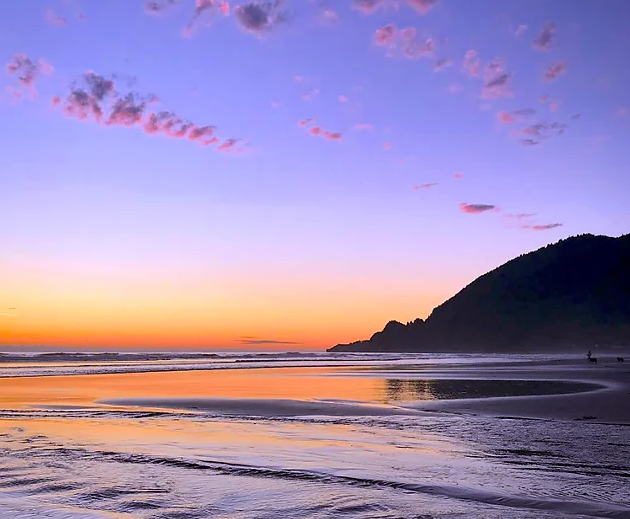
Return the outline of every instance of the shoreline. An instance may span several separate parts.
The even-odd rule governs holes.
[[[296,416],[321,413],[334,415],[413,414],[424,412],[491,416],[499,418],[525,418],[630,425],[630,368],[611,357],[597,364],[575,359],[540,359],[448,364],[424,364],[419,360],[412,364],[349,365],[326,362],[299,362],[285,366],[254,365],[247,363],[217,366],[164,366],[158,370],[156,365],[128,369],[124,371],[103,369],[90,373],[58,373],[24,374],[2,377],[0,380],[30,380],[68,377],[79,388],[107,375],[132,376],[139,388],[144,387],[143,377],[158,377],[185,372],[203,373],[217,384],[218,392],[211,391],[201,395],[185,392],[166,396],[152,393],[150,386],[125,398],[120,393],[112,394],[104,388],[95,402],[127,401],[134,407],[143,399],[149,407],[183,408],[194,406],[226,412],[230,408],[238,414],[257,411],[268,416],[274,415],[274,406],[280,414]],[[294,373],[286,372],[290,377],[313,376],[308,370],[314,368],[322,369],[316,375],[321,381],[321,388],[308,395],[309,403],[299,401],[304,398],[291,391],[276,395],[262,395],[243,371],[252,370],[257,372],[268,369],[278,373],[293,369]],[[347,393],[364,384],[361,379],[386,379],[388,384],[396,382],[404,392],[410,392],[407,401],[402,400],[395,404],[397,411],[386,411],[368,394],[359,408],[349,404]],[[545,388],[524,389],[510,393],[508,384],[526,381],[530,384],[556,382],[593,385],[593,389],[566,393],[545,393]],[[239,394],[231,404],[221,398],[234,396],[221,391],[222,385],[239,376],[252,387],[247,394]],[[428,390],[435,400],[414,398],[414,381],[441,381]],[[334,405],[316,401],[342,379],[346,388]],[[497,388],[478,393],[473,385],[464,381],[495,381]],[[212,376],[211,371],[223,372],[219,380]],[[194,396],[204,396],[206,401],[195,400]],[[51,384],[41,382],[42,391]],[[444,391],[451,391],[452,397],[445,396]],[[88,377],[83,383],[79,377]],[[320,383],[311,378],[311,383]]]

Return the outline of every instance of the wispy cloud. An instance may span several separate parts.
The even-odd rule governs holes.
[[[333,132],[326,130],[319,126],[312,126],[308,129],[308,133],[313,136],[321,137],[327,140],[334,141],[340,141],[343,137],[342,133],[338,132]]]
[[[536,216],[536,214],[534,213],[519,213],[515,214],[503,214],[504,218],[520,220],[527,219]]]
[[[439,184],[435,183],[427,183],[425,184],[416,185],[412,186],[413,191],[414,190],[425,190],[430,189]]]
[[[458,206],[462,212],[470,214],[478,214],[490,211],[498,210],[497,206],[489,204],[474,204],[462,203]]]
[[[177,0],[159,0],[155,1],[147,1],[145,4],[145,12],[149,14],[153,14],[153,15],[161,13],[168,9],[171,6],[177,4]]]
[[[353,126],[353,129],[357,131],[370,131],[374,129],[374,125],[367,123],[358,123]]]
[[[183,118],[170,111],[154,111],[153,107],[160,101],[154,94],[144,95],[133,91],[122,93],[118,91],[114,80],[90,71],[84,74],[71,85],[71,89],[65,98],[54,96],[52,103],[54,107],[59,106],[63,114],[67,117],[84,121],[90,121],[107,126],[137,127],[149,135],[160,135],[175,139],[184,139],[205,146],[215,146],[216,151],[240,151],[244,149],[241,139],[232,138],[222,142],[215,135],[216,128],[211,125],[199,125]]]
[[[545,81],[550,81],[554,80],[566,72],[567,68],[566,62],[562,61],[558,61],[547,66],[544,73],[543,77]]]
[[[305,101],[309,102],[311,101],[320,94],[320,90],[319,89],[315,89],[302,95],[302,99]]]
[[[524,229],[530,229],[536,231],[542,231],[554,229],[560,227],[564,226],[563,225],[562,223],[553,223],[549,224],[526,225],[520,226]]]
[[[424,15],[438,3],[438,0],[407,0],[408,4],[416,10],[419,14]]]
[[[540,141],[556,136],[562,135],[568,126],[564,123],[557,122],[549,123],[544,123],[540,122],[515,131],[514,129],[513,134],[519,136],[526,136],[528,137],[520,141],[524,146],[534,146],[540,143]]]
[[[560,102],[559,100],[552,99],[551,97],[547,95],[542,95],[544,96],[539,97],[539,101],[541,104],[545,104],[549,107],[550,111],[555,112],[559,108]]]
[[[67,19],[64,17],[55,13],[53,10],[47,10],[45,15],[45,19],[48,24],[54,26],[65,26],[67,23]]]
[[[524,24],[520,24],[517,28],[514,33],[514,35],[518,37],[525,33],[528,29],[528,26]]]
[[[373,13],[379,9],[383,8],[386,4],[386,0],[353,0],[352,2],[353,8],[359,10],[364,14],[368,15]]]
[[[399,30],[394,24],[389,24],[376,30],[374,34],[374,43],[378,46],[386,47],[389,50],[388,55],[393,57],[399,54],[408,59],[417,59],[432,56],[435,45],[433,38],[428,37],[421,41],[418,37],[417,29],[413,27],[404,28]]]
[[[476,77],[480,75],[481,69],[481,62],[478,57],[478,53],[475,49],[471,49],[466,52],[464,57],[463,68],[466,74],[472,77]]]
[[[543,51],[547,51],[551,49],[555,42],[556,30],[556,25],[552,22],[547,22],[542,29],[539,35],[532,42],[533,46],[536,50]]]
[[[338,20],[340,16],[339,16],[338,12],[332,9],[328,8],[322,11],[322,16],[325,20],[334,21]]]
[[[298,123],[299,126],[303,128],[314,122],[314,118],[305,118],[307,119],[300,120]]]
[[[54,69],[49,63],[42,59],[38,61],[33,60],[25,54],[15,54],[6,66],[6,70],[9,75],[16,76],[19,86],[29,91],[32,97],[36,97],[37,93],[35,86],[37,80],[41,74],[48,74],[52,73]]]
[[[435,61],[433,68],[435,72],[440,71],[445,69],[451,67],[453,63],[450,59],[446,58],[440,58]]]
[[[393,148],[393,143],[391,142],[384,142],[383,144],[383,148],[387,150]]]
[[[506,111],[502,111],[497,114],[497,119],[502,123],[507,124],[511,124],[521,120],[528,117],[532,116],[537,112],[531,108],[525,108],[519,110],[508,112]]]
[[[493,60],[486,65],[484,72],[484,84],[482,90],[482,99],[497,99],[512,96],[512,91],[509,84],[511,73],[507,71],[502,63],[496,60]]]
[[[203,16],[218,14],[225,16],[230,15],[230,7],[227,0],[196,0],[194,11],[188,23],[184,28],[182,33],[184,37],[190,37],[195,26]],[[162,2],[161,3],[171,4],[174,2]]]
[[[376,30],[374,34],[374,43],[379,46],[392,46],[397,36],[397,30],[396,26],[392,24],[389,24],[385,26]]]
[[[272,339],[268,339],[246,338],[242,338],[238,341],[245,345],[298,345],[303,344],[300,342],[291,341],[287,341]]]
[[[343,95],[339,95],[338,97],[338,101],[341,103],[345,103],[349,102],[349,98]]]
[[[460,172],[454,172],[452,175],[453,178],[456,179],[461,179],[465,178],[465,174]]]

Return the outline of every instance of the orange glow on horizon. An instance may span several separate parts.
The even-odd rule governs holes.
[[[387,279],[376,278],[368,284],[356,279],[334,275],[322,282],[317,277],[302,277],[296,273],[275,273],[248,279],[236,273],[221,276],[200,272],[159,272],[147,270],[86,269],[73,266],[9,265],[0,282],[4,286],[0,307],[15,307],[12,315],[0,315],[0,346],[87,349],[168,349],[191,350],[199,349],[278,350],[321,350],[338,343],[368,338],[392,319],[407,321],[426,316],[443,297],[439,286],[395,283]]]

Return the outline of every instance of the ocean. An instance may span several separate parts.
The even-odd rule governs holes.
[[[573,394],[607,390],[593,381],[559,381],[545,375],[540,365],[571,360],[561,356],[275,353],[165,354],[66,354],[54,355],[6,353],[0,356],[0,518],[224,519],[322,518],[558,518],[593,517],[630,518],[630,426],[593,420],[557,420],[450,411],[439,407],[441,401],[535,398],[526,395]],[[531,371],[527,377],[506,378],[505,365]],[[497,376],[479,376],[493,370]]]

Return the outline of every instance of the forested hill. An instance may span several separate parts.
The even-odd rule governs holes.
[[[604,346],[630,346],[630,234],[616,238],[586,234],[569,238],[516,258],[477,279],[454,296],[436,308],[426,320],[418,319],[405,325],[395,321],[389,322],[383,330],[374,334],[369,340],[337,345],[327,351],[415,351],[438,352],[503,352],[556,351],[574,348],[590,348],[597,344]]]

